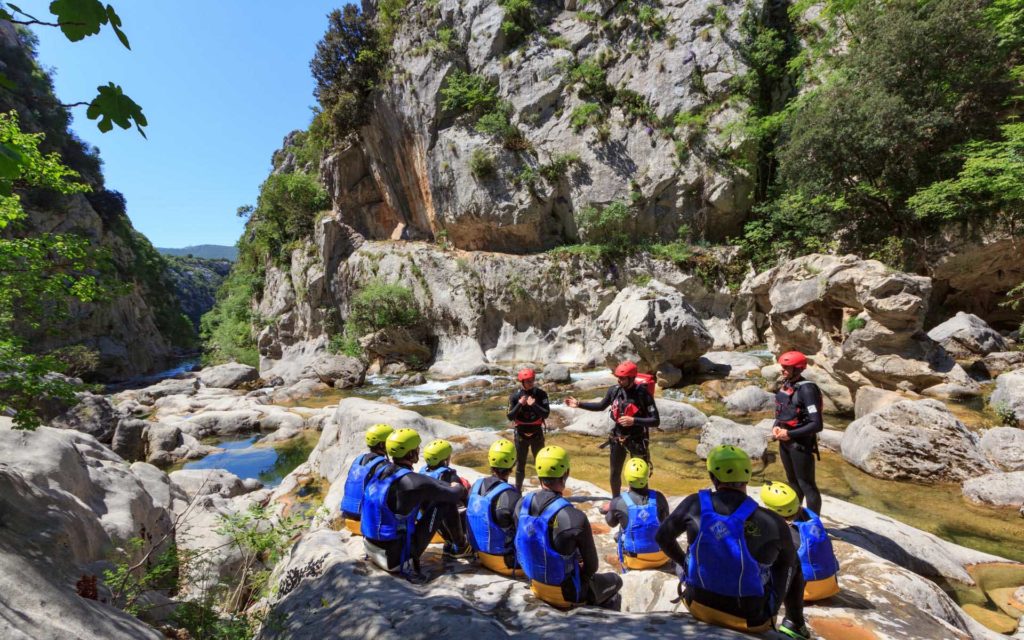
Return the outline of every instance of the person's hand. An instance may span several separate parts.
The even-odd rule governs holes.
[[[772,427],[771,432],[771,436],[773,440],[777,440],[779,439],[779,435],[782,430],[781,428],[776,425]]]
[[[571,408],[578,408],[579,402],[575,397],[570,396],[565,399],[565,405]]]
[[[534,405],[536,401],[534,397],[530,396],[526,396],[526,405],[528,406],[532,406]]]
[[[776,439],[783,442],[787,442],[791,439],[789,434],[787,430],[779,428],[779,432],[776,436]]]
[[[634,418],[631,416],[622,416],[618,418],[617,423],[619,426],[628,427],[632,427],[634,424]]]
[[[527,402],[529,398],[529,396],[524,395],[519,398],[518,403],[518,404],[523,405],[527,404]]]

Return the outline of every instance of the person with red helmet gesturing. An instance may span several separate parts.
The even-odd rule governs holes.
[[[516,452],[515,490],[521,493],[525,475],[525,469],[529,453],[532,452],[535,460],[538,452],[545,447],[544,422],[550,413],[549,399],[545,391],[535,385],[535,370],[528,368],[524,368],[518,372],[517,378],[521,385],[510,397],[507,418],[515,424],[514,444]]]
[[[783,383],[776,395],[776,417],[771,436],[779,442],[781,460],[787,476],[788,483],[796,492],[801,502],[806,499],[806,506],[810,511],[820,514],[822,502],[815,478],[815,457],[818,453],[817,434],[823,430],[822,409],[822,395],[818,385],[801,377],[808,364],[806,356],[797,350],[781,354],[778,361],[782,368]]]
[[[650,465],[649,442],[649,430],[660,426],[660,417],[652,395],[653,387],[638,383],[638,367],[631,361],[624,361],[613,370],[619,383],[609,388],[603,399],[597,402],[580,402],[572,396],[565,398],[565,404],[571,408],[578,408],[593,411],[601,411],[610,408],[610,415],[613,423],[608,442],[601,447],[610,446],[610,486],[613,499],[621,494],[622,469],[628,456],[641,458]],[[608,513],[610,502],[602,506],[601,513]]]

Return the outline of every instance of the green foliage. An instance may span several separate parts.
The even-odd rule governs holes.
[[[666,19],[655,7],[647,5],[642,5],[637,11],[636,17],[638,22],[651,37],[657,38],[661,38],[664,34],[666,23]]]
[[[613,104],[620,107],[629,117],[640,121],[651,126],[655,126],[659,124],[659,120],[653,108],[642,95],[634,91],[626,89],[621,89],[616,92],[613,102]]]
[[[331,335],[328,345],[328,351],[333,354],[339,354],[357,358],[362,357],[364,353],[357,337],[342,333]]]
[[[477,121],[475,127],[477,131],[493,137],[499,140],[505,148],[512,150],[523,150],[529,148],[529,143],[518,127],[511,123],[510,119],[512,108],[508,103],[499,103],[494,110],[483,114]]]
[[[95,349],[78,344],[59,348],[54,350],[50,355],[59,362],[64,373],[72,377],[81,377],[97,370],[100,365],[100,353]]]
[[[533,191],[538,178],[538,171],[532,165],[525,165],[513,176],[513,183],[517,186],[526,186]]]
[[[481,75],[468,73],[461,70],[455,70],[449,77],[445,85],[441,90],[442,100],[441,105],[444,110],[456,112],[466,112],[474,115],[478,118],[483,115],[496,109],[500,105],[496,87]]]
[[[755,207],[756,218],[745,225],[743,237],[737,240],[744,253],[757,269],[771,268],[779,259],[786,259],[810,253],[827,252],[834,247],[835,229],[840,223],[847,209],[843,199],[832,200],[824,196],[809,197],[799,193],[793,193]]]
[[[539,168],[539,172],[549,183],[554,184],[566,176],[570,169],[581,164],[581,159],[579,154],[573,153],[555,155],[548,164],[543,165]]]
[[[422,317],[412,291],[406,287],[396,284],[388,284],[378,281],[372,281],[356,293],[352,299],[346,324],[353,330],[351,334],[361,336],[391,327],[405,327],[412,326],[420,322]]]
[[[586,244],[599,245],[604,245],[612,252],[625,252],[634,243],[631,235],[632,219],[630,206],[622,202],[613,202],[603,207],[587,206],[576,212],[576,223],[580,237]]]
[[[481,148],[476,148],[471,154],[469,161],[470,172],[479,180],[490,178],[494,176],[496,172],[496,164],[494,156],[488,150]]]
[[[143,562],[138,563],[134,560],[142,554],[147,544],[142,538],[134,538],[127,541],[124,549],[119,551],[115,557],[112,568],[103,570],[103,580],[110,589],[112,596],[112,605],[137,617],[144,610],[140,599],[148,592],[165,589],[175,589],[178,571],[179,557],[177,548],[173,543],[150,560],[153,550],[144,555]]]
[[[548,37],[546,41],[548,45],[553,48],[559,48],[569,50],[571,49],[571,45],[567,38],[560,35]]]
[[[678,265],[683,265],[688,264],[693,257],[693,250],[687,242],[683,241],[651,245],[650,252],[654,257],[662,259],[668,260]]]
[[[100,131],[105,133],[111,131],[115,123],[123,129],[128,129],[134,123],[139,133],[145,137],[143,127],[149,124],[142,112],[141,107],[130,98],[124,94],[121,87],[111,82],[107,85],[98,87],[98,94],[88,106],[86,114],[89,119],[98,120],[97,126]]]
[[[532,0],[498,0],[498,4],[504,9],[505,15],[501,27],[504,34],[509,38],[510,44],[515,44],[536,28],[534,4]]]
[[[602,105],[591,102],[587,102],[575,108],[570,115],[570,124],[577,133],[588,126],[596,126],[606,121],[607,115]]]
[[[283,266],[289,261],[288,247],[293,242],[311,234],[318,211],[329,208],[330,204],[327,194],[313,175],[299,172],[287,174],[273,174],[262,184],[256,206],[247,225],[247,232],[251,237],[251,243],[246,247],[263,260],[272,260]]]
[[[581,97],[606,102],[611,101],[614,97],[614,91],[607,83],[606,72],[596,60],[588,58],[577,63],[569,69],[568,79],[571,84],[579,87],[578,92]]]
[[[1003,425],[1015,427],[1018,426],[1018,422],[1015,411],[1012,407],[1005,403],[998,403],[993,406],[993,409],[1000,421]]]
[[[844,326],[846,332],[849,333],[862,329],[867,325],[867,321],[865,319],[858,316],[852,316],[845,321]]]
[[[204,343],[204,362],[208,364],[236,361],[253,366],[259,366],[259,357],[255,343],[253,326],[257,319],[253,309],[254,301],[258,299],[258,292],[262,290],[264,274],[261,264],[257,263],[251,253],[240,253],[240,259],[234,266],[217,293],[217,301],[214,307],[201,318],[200,333]]]

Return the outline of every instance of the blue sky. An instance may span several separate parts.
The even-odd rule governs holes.
[[[239,205],[255,203],[259,185],[269,172],[271,155],[289,131],[307,126],[311,118],[313,81],[307,65],[327,26],[326,14],[343,2],[322,0],[275,2],[265,0],[113,0],[133,49],[125,50],[110,29],[77,43],[69,43],[57,29],[37,27],[40,63],[54,70],[58,96],[65,104],[93,98],[98,85],[113,81],[142,106],[149,123],[146,140],[133,130],[100,133],[81,107],[75,108],[73,128],[78,135],[101,149],[107,186],[125,194],[132,223],[157,246],[176,247],[198,244],[235,244],[243,225],[234,213]],[[39,18],[46,14],[47,0],[27,0],[18,5]]]

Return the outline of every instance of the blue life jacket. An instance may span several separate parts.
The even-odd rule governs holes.
[[[429,476],[436,480],[441,480],[441,476],[447,472],[454,471],[447,465],[440,466],[432,470],[428,470],[427,464],[420,469],[419,473]]]
[[[751,555],[745,540],[745,522],[757,510],[757,503],[748,496],[737,510],[727,516],[717,513],[714,509],[710,490],[703,490],[698,493],[701,507],[700,528],[696,541],[689,547],[687,557],[687,572],[685,581],[687,585],[727,597],[758,597],[764,595],[766,579],[762,576],[764,569]]]
[[[834,553],[832,545],[825,528],[818,515],[808,509],[803,509],[809,519],[803,522],[795,521],[791,524],[797,528],[800,535],[800,545],[798,552],[805,580],[810,581],[826,579],[838,573],[839,565]]]
[[[658,552],[660,548],[655,539],[659,524],[657,509],[657,498],[659,494],[653,490],[648,490],[648,502],[644,505],[635,504],[628,491],[620,494],[628,509],[628,519],[619,536],[618,546],[620,563],[623,559],[624,552],[634,555]]]
[[[568,576],[572,576],[575,592],[580,598],[580,572],[578,551],[568,556],[562,555],[553,548],[550,532],[550,523],[562,509],[570,507],[570,503],[561,497],[554,500],[537,516],[530,515],[530,508],[536,493],[528,494],[522,501],[515,539],[517,562],[531,580],[547,585],[560,586]]]
[[[469,495],[466,514],[468,525],[468,536],[474,549],[492,555],[503,555],[509,550],[510,534],[498,526],[492,517],[493,507],[500,495],[506,491],[514,489],[508,482],[497,482],[485,495],[480,495],[481,487],[485,479],[481,478],[474,483]]]
[[[343,512],[357,515],[361,514],[361,509],[366,485],[370,477],[380,464],[387,461],[385,456],[369,453],[354,461],[349,470],[344,489],[344,495],[340,507]]]
[[[387,495],[392,485],[404,476],[412,472],[408,469],[400,467],[392,474],[382,479],[380,472],[372,475],[367,485],[364,498],[361,522],[361,533],[365,538],[381,541],[393,541],[405,535],[410,542],[419,508],[414,508],[408,515],[398,516],[387,506]]]

